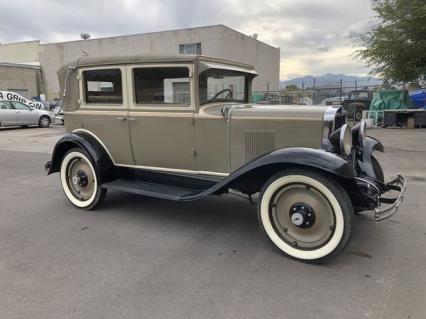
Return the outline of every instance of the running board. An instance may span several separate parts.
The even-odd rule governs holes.
[[[135,181],[120,179],[115,181],[104,183],[103,186],[108,189],[122,191],[135,194],[142,195],[176,201],[189,200],[197,198],[199,194],[203,193],[206,189],[201,189],[197,190],[188,188],[176,187],[172,186],[140,181]]]

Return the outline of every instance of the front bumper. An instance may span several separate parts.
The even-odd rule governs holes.
[[[403,175],[398,174],[396,178],[389,182],[386,186],[386,191],[381,194],[378,198],[378,206],[379,207],[375,208],[374,219],[377,222],[382,221],[389,218],[394,215],[397,211],[404,198],[406,190],[407,182],[406,184],[406,179]],[[391,191],[398,192],[397,197],[391,198],[382,197],[383,194],[386,194]],[[383,204],[387,205],[382,208]]]

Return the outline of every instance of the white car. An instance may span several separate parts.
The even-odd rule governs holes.
[[[36,109],[17,101],[0,100],[0,127],[9,126],[22,126],[37,125],[40,127],[49,127],[52,122],[54,118],[47,110]]]

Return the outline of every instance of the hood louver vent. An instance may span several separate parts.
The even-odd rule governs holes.
[[[261,130],[248,130],[244,132],[245,138],[245,159],[246,163],[261,155],[271,151],[275,149],[275,131]]]

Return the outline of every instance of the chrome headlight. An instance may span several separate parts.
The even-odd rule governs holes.
[[[353,127],[352,132],[352,137],[354,142],[360,146],[363,147],[365,146],[367,137],[367,127],[366,122],[363,121]]]
[[[333,146],[340,154],[344,156],[348,156],[350,154],[352,147],[352,132],[348,124],[345,124],[342,126],[337,130],[332,133],[330,137],[330,140]]]

